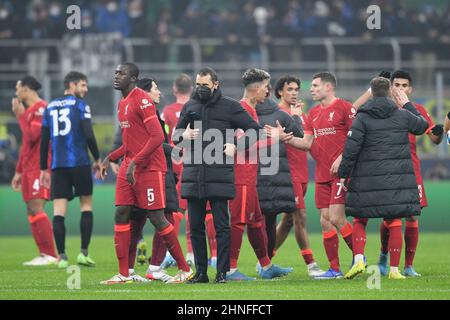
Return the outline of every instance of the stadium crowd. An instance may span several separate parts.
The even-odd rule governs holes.
[[[76,4],[81,7],[82,21],[81,34],[112,32],[119,32],[126,38],[149,38],[161,47],[170,43],[172,39],[193,37],[202,38],[223,38],[229,48],[239,51],[245,39],[250,39],[250,46],[257,46],[260,42],[270,46],[274,38],[288,38],[299,39],[311,37],[359,37],[367,43],[380,36],[387,37],[398,37],[413,36],[421,38],[421,43],[418,47],[419,52],[435,53],[439,59],[450,44],[450,5],[444,1],[425,5],[416,0],[415,5],[405,5],[405,2],[340,0],[341,1],[316,1],[282,0],[275,3],[264,0],[234,0],[230,1],[192,0],[188,1],[176,0],[159,0],[148,2],[141,0],[107,0],[85,1],[24,0],[20,1],[0,0],[0,39],[60,39],[66,31],[65,22],[67,5]],[[376,31],[367,29],[366,25],[368,5],[377,4],[382,8],[382,30]],[[2,53],[0,62],[7,62],[15,56]],[[161,50],[160,54],[153,58],[157,60],[168,59],[165,51]]]

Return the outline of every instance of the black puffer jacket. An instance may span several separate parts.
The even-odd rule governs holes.
[[[201,157],[199,163],[195,163],[195,158],[194,149],[195,143],[185,151],[183,167],[181,194],[183,198],[190,199],[208,199],[212,198],[233,199],[235,195],[234,158],[225,156],[223,152],[223,144],[235,142],[233,133],[230,135],[231,141],[225,139],[227,129],[236,129],[240,128],[244,130],[253,129],[257,130],[262,129],[241,106],[239,102],[233,99],[222,95],[221,90],[217,89],[206,103],[202,103],[195,94],[192,97],[183,107],[178,124],[173,136],[174,143],[179,144],[182,140],[181,136],[188,124],[194,120],[202,122],[202,127],[201,132],[203,137],[205,131],[209,129],[217,129],[223,139],[220,143],[218,149],[219,155],[214,151],[210,141],[206,141],[200,142],[201,150],[195,150],[199,156],[199,151],[204,154],[206,149],[211,151],[214,159],[218,158],[221,161],[212,161],[210,164],[206,163],[204,157]]]
[[[428,124],[411,103],[406,104],[404,109],[399,109],[392,100],[385,98],[374,98],[359,109],[347,139],[339,172],[340,178],[350,178],[346,200],[346,213],[351,216],[366,218],[386,218],[390,219],[416,215],[420,215],[420,207],[418,189],[412,163],[408,133],[420,135],[426,131]]]
[[[175,212],[179,210],[179,204],[177,191],[176,187],[177,181],[176,176],[173,170],[171,155],[173,146],[167,143],[163,143],[163,147],[164,151],[166,157],[167,169],[165,180],[166,199],[166,203],[165,212],[168,213]]]
[[[260,156],[260,161],[258,175],[258,184],[257,186],[261,210],[265,214],[269,214],[285,212],[293,212],[296,208],[291,175],[285,147],[284,143],[279,144],[278,159],[279,169],[275,175],[262,175],[262,170],[267,169],[272,164],[263,164]],[[286,132],[292,132],[297,137],[303,137],[303,130],[301,124],[301,119],[297,117],[293,118],[287,113],[281,110],[275,102],[271,99],[267,99],[263,104],[259,104],[256,108],[260,124],[263,126],[267,124],[275,127],[277,119],[284,128]],[[271,149],[269,148],[267,155],[270,156]]]

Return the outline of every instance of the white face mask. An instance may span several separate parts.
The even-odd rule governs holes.
[[[113,12],[117,11],[118,8],[118,4],[115,2],[109,2],[106,7],[109,12]]]
[[[6,9],[1,9],[0,12],[0,19],[3,20],[7,19],[9,16],[9,11]]]

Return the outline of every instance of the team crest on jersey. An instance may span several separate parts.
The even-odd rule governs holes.
[[[330,112],[328,121],[333,121],[334,116],[335,112],[333,111],[334,112]]]
[[[143,105],[139,107],[142,109],[144,109],[150,106],[152,106],[152,103],[147,99],[142,99],[142,103]]]
[[[35,113],[36,116],[42,116],[44,112],[45,108],[44,110],[44,107],[40,107]]]

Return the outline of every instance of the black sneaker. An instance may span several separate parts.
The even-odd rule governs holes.
[[[207,274],[200,273],[196,273],[188,279],[186,283],[190,284],[203,283],[209,283],[209,279],[207,275]]]
[[[224,283],[228,282],[226,280],[226,273],[218,273],[215,278],[215,282],[218,283]]]

